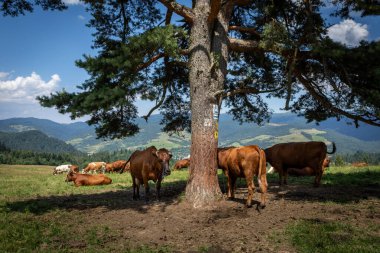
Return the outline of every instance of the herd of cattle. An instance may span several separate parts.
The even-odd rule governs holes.
[[[328,153],[326,144],[322,142],[313,142],[298,142],[277,144],[266,149],[262,149],[255,145],[236,147],[228,147],[218,148],[218,166],[227,178],[227,194],[228,198],[234,198],[235,183],[237,178],[245,178],[248,189],[248,196],[245,204],[249,207],[252,205],[252,199],[255,188],[253,180],[254,176],[257,177],[261,195],[261,200],[260,205],[265,207],[267,190],[266,167],[267,162],[273,167],[267,172],[274,171],[279,174],[279,184],[287,184],[287,175],[304,176],[315,176],[314,184],[316,187],[320,185],[321,178],[327,166],[329,166],[330,160],[327,154],[332,154],[336,152],[336,148],[335,143],[332,143],[332,151]],[[73,181],[75,186],[109,184],[113,181],[103,173],[110,173],[117,172],[121,173],[129,171],[132,177],[133,191],[133,199],[140,199],[139,188],[142,183],[145,189],[145,197],[147,201],[149,197],[149,186],[148,181],[153,180],[156,184],[157,198],[160,198],[160,194],[161,182],[164,177],[170,175],[169,161],[173,155],[165,148],[158,149],[153,146],[141,151],[135,151],[128,160],[120,160],[112,163],[98,162],[90,162],[79,174],[79,168],[75,165],[62,165],[55,168],[53,174],[67,172],[66,182]],[[176,162],[172,170],[177,170],[190,166],[190,157]]]

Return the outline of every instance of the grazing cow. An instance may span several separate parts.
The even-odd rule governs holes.
[[[288,168],[288,175],[297,176],[315,176],[316,174],[314,170],[310,167],[306,167],[302,168]],[[329,168],[330,160],[330,159],[327,155],[323,162],[322,169],[322,175],[328,166]]]
[[[364,167],[368,166],[368,163],[364,162],[353,162],[351,165],[351,166],[356,167]]]
[[[190,159],[186,158],[187,159],[184,159],[177,161],[173,167],[173,170],[178,170],[184,168],[186,168],[190,166]]]
[[[164,176],[170,175],[169,161],[173,155],[169,151],[164,148],[157,150],[157,147],[152,146],[142,151],[135,151],[131,156],[128,161],[130,164],[130,172],[132,177],[133,189],[133,199],[135,200],[140,198],[139,192],[140,184],[144,183],[145,191],[145,200],[148,201],[149,199],[149,186],[148,181],[153,180],[156,184],[157,195],[157,199],[160,199],[160,194],[161,182]]]
[[[83,169],[84,173],[89,173],[91,170],[91,173],[103,173],[105,172],[106,164],[105,162],[91,162]]]
[[[106,165],[105,172],[109,173],[114,172],[119,172],[120,170],[124,170],[125,166],[126,168],[127,161],[125,160],[118,160],[116,161],[111,163],[107,163]]]
[[[67,175],[65,182],[69,182],[73,180],[75,187],[82,186],[103,185],[112,183],[112,179],[106,176],[101,174],[97,175],[79,174],[80,173],[69,172]]]
[[[67,165],[60,165],[54,168],[53,173],[53,175],[60,174],[66,172],[75,171],[73,172],[78,172],[79,170],[78,166],[69,164],[65,164]]]
[[[288,168],[304,168],[308,167],[310,171],[308,173],[315,175],[315,180],[314,184],[317,188],[320,184],[321,179],[324,169],[323,164],[327,154],[332,154],[336,152],[336,147],[334,142],[332,143],[333,147],[332,152],[327,152],[327,148],[325,143],[321,142],[301,142],[283,143],[277,144],[269,148],[265,149],[266,159],[275,169],[279,174],[279,183],[281,186],[282,180],[287,185]]]
[[[247,207],[252,207],[252,200],[255,189],[253,179],[256,175],[257,177],[261,191],[261,200],[260,205],[265,208],[266,200],[267,185],[266,172],[266,160],[264,151],[254,144],[250,146],[222,148],[218,148],[218,167],[222,169],[228,180],[228,192],[227,194],[228,198],[234,198],[234,194],[236,179],[239,177],[245,177],[248,189],[248,196],[246,202]]]

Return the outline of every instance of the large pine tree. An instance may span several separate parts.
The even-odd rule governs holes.
[[[77,62],[78,66],[85,69],[91,77],[79,86],[80,92],[62,91],[38,98],[43,106],[55,107],[62,113],[69,113],[72,118],[90,115],[89,124],[95,125],[99,137],[119,138],[137,133],[139,129],[134,120],[137,116],[136,98],[155,100],[157,105],[145,116],[146,120],[154,110],[160,110],[163,115],[163,131],[191,131],[191,161],[190,176],[186,190],[186,198],[196,206],[201,206],[219,198],[221,194],[216,175],[216,151],[218,143],[218,118],[221,105],[225,105],[236,120],[261,123],[269,119],[270,112],[261,95],[286,99],[284,108],[305,117],[310,121],[322,121],[331,117],[351,119],[357,125],[362,122],[380,127],[380,42],[362,42],[359,47],[352,48],[332,41],[326,36],[327,26],[321,12],[324,2],[315,0],[289,1],[210,0],[184,1],[187,5],[170,0],[112,0],[96,1],[84,0],[93,19],[87,24],[96,30],[94,47],[98,53],[96,57],[87,56]],[[362,11],[363,15],[379,15],[379,5],[372,1],[349,1],[337,0],[336,16],[348,17],[351,10]],[[17,15],[33,8],[31,1],[3,1],[2,9],[5,14]],[[64,9],[60,0],[40,0],[34,2],[46,8]]]

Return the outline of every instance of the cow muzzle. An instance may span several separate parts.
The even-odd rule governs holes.
[[[171,171],[169,167],[169,166],[170,165],[165,163],[163,167],[164,167],[163,174],[163,176],[169,176],[171,173]]]

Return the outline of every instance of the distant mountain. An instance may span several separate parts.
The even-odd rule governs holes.
[[[318,125],[314,123],[306,123],[306,120],[291,113],[283,113],[279,114],[273,114],[271,121],[263,126],[258,126],[254,124],[240,124],[232,119],[230,115],[222,114],[220,120],[219,145],[222,146],[256,144],[264,148],[283,142],[308,141],[314,140],[323,141],[329,145],[333,142],[337,143],[338,153],[354,153],[358,151],[371,152],[379,152],[380,148],[380,128],[363,124],[358,129],[351,125],[347,125],[343,120],[339,122],[333,119],[328,120]],[[87,125],[86,123],[80,122],[69,124],[60,124],[52,121],[33,118],[16,118],[0,120],[0,131],[13,132],[19,132],[32,129],[38,130],[50,136],[62,140],[80,150],[84,152],[91,153],[102,151],[113,151],[123,149],[136,149],[154,145],[171,149],[181,155],[185,155],[189,153],[190,140],[190,133],[184,133],[180,136],[174,135],[170,136],[160,131],[162,127],[159,123],[161,119],[161,115],[153,115],[147,123],[142,119],[137,119],[137,122],[141,129],[139,134],[120,140],[108,140],[96,139],[94,128]]]
[[[47,136],[47,135],[37,130],[27,130],[29,131],[17,132],[0,132],[0,143],[10,150],[22,150],[38,152],[55,153],[68,153],[72,154],[79,153],[73,146],[68,144],[61,140]]]

